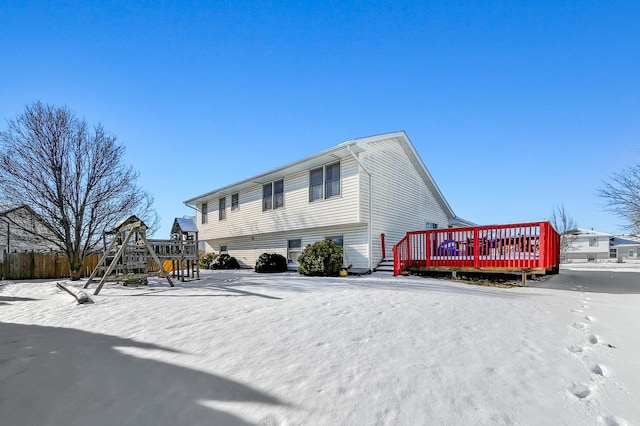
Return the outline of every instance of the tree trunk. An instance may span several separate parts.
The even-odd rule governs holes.
[[[70,277],[71,281],[75,281],[79,280],[82,276],[82,262],[80,259],[79,253],[76,252],[71,255],[69,260],[70,268]]]

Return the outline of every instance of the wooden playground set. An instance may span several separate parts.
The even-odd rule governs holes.
[[[172,277],[182,281],[200,278],[198,259],[198,231],[193,219],[181,218],[175,218],[171,233],[171,239],[167,240],[155,239],[147,239],[146,235],[148,228],[144,222],[135,216],[131,216],[119,224],[112,230],[104,233],[105,243],[105,249],[101,256],[97,266],[90,275],[83,288],[87,289],[89,285],[100,277],[99,283],[93,295],[98,295],[104,285],[107,281],[114,282],[124,285],[142,285],[147,283],[147,279],[150,274],[158,274],[166,279],[170,286],[174,286]],[[105,242],[110,238],[110,244]]]

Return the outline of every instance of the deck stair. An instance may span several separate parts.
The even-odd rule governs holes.
[[[383,259],[382,259],[378,265],[375,269],[375,273],[376,272],[390,273],[393,274],[394,270],[394,259],[392,258],[387,257]]]

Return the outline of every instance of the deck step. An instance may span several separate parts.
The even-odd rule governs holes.
[[[378,265],[375,269],[376,272],[389,272],[393,273],[394,269],[394,262],[393,258],[384,258]]]

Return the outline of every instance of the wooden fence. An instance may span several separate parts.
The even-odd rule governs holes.
[[[9,280],[30,279],[49,279],[68,278],[70,274],[69,261],[65,254],[52,252],[23,252],[19,253],[5,253],[0,266],[0,278]],[[93,270],[97,265],[99,258],[97,254],[92,254],[87,257],[83,264],[81,277],[88,277]]]

